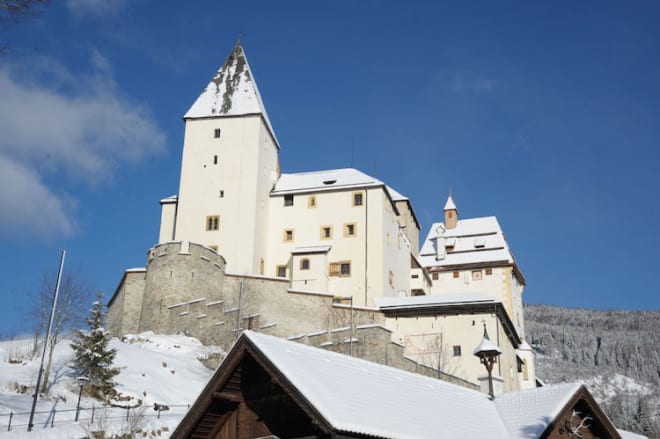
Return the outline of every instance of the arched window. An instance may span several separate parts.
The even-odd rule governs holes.
[[[300,270],[309,270],[310,266],[310,262],[308,258],[302,258],[300,262]]]

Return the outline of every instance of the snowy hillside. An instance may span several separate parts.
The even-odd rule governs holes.
[[[33,432],[27,433],[27,427],[32,401],[31,395],[37,378],[40,356],[29,358],[32,340],[0,341],[0,438],[84,438],[93,431],[104,430],[119,435],[140,429],[148,437],[168,437],[210,377],[213,371],[202,364],[201,360],[223,355],[218,348],[204,346],[196,339],[179,335],[162,336],[151,333],[144,333],[137,336],[126,337],[123,342],[113,338],[109,346],[118,350],[114,365],[121,368],[121,372],[115,379],[121,398],[116,404],[124,407],[103,408],[98,401],[83,396],[78,424],[74,423],[79,390],[78,384],[68,367],[74,355],[67,339],[59,343],[55,352],[51,384],[48,396],[39,400],[36,410]],[[159,412],[154,410],[154,403],[167,405],[170,409]]]
[[[660,438],[660,337],[660,312],[642,311],[599,311],[587,309],[577,309],[539,305],[525,306],[526,336],[536,353],[537,376],[548,384],[579,380],[583,381],[617,426],[628,430],[647,435],[652,438]]]

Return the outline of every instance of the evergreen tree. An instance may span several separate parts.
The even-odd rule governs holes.
[[[77,376],[89,377],[88,393],[102,398],[112,397],[115,393],[113,378],[119,373],[119,369],[111,366],[116,354],[116,349],[108,349],[110,334],[104,327],[104,323],[106,315],[102,301],[103,293],[99,292],[87,319],[89,331],[80,330],[76,331],[75,339],[71,345],[75,352],[73,368]]]

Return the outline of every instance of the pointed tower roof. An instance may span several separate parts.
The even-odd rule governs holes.
[[[453,198],[451,194],[449,194],[448,198],[444,207],[444,211],[451,210],[457,210],[457,208],[454,202]]]
[[[242,45],[239,41],[207,86],[184,116],[184,119],[189,119],[260,114],[263,118],[278,147],[279,143],[276,138],[246,57]]]

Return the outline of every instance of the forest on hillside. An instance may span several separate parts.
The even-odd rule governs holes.
[[[591,392],[618,427],[656,438],[660,438],[660,311],[600,311],[588,309],[579,309],[540,305],[525,305],[525,311],[527,340],[536,352],[537,377],[548,383],[555,383],[580,380],[585,382]]]

